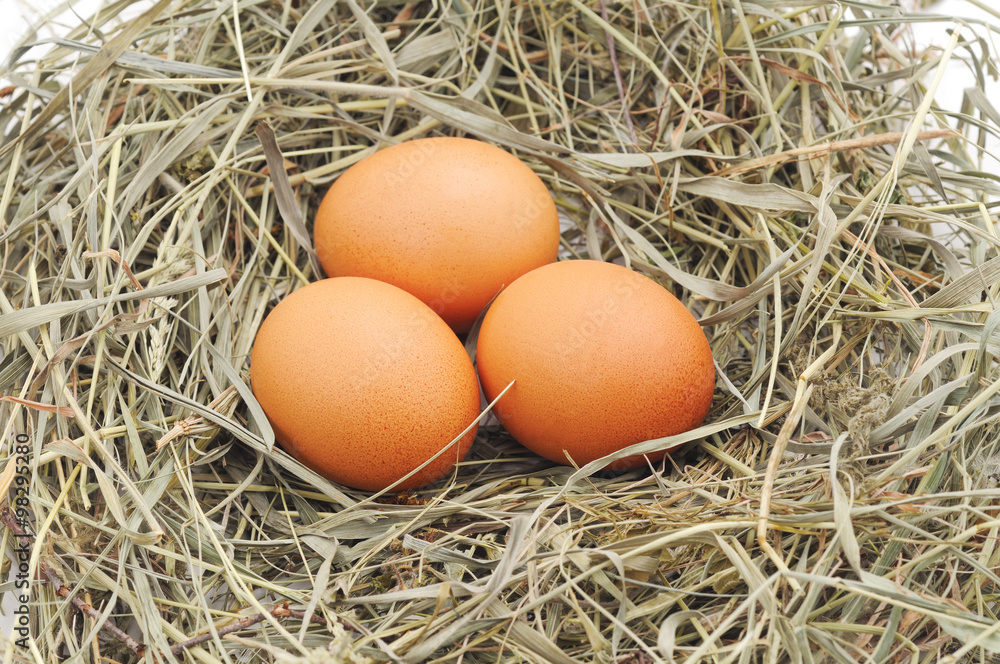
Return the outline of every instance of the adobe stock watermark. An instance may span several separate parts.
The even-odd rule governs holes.
[[[547,188],[542,189],[518,200],[516,204],[516,209],[510,220],[510,224],[514,230],[516,237],[526,233],[538,232],[540,220],[544,219],[551,214],[557,214],[555,203]]]
[[[407,317],[398,330],[384,336],[376,343],[372,344],[361,360],[362,367],[359,372],[351,377],[348,387],[355,393],[369,392],[376,386],[380,384],[386,374],[395,373],[398,363],[405,357],[420,351],[419,341],[430,327],[435,323],[435,315],[425,309],[415,311]]]
[[[376,340],[369,340],[366,352],[360,359],[361,368],[348,381],[347,387],[356,394],[370,391],[380,385],[388,375],[395,374],[401,361],[406,357],[428,352],[423,344],[429,334],[443,322],[438,318],[446,318],[451,305],[466,292],[467,286],[455,277],[450,277],[441,285],[436,297],[431,297],[425,303],[430,310],[420,307],[406,314],[394,329],[388,329]],[[423,300],[418,294],[413,294],[417,298]]]
[[[425,302],[435,313],[443,318],[447,318],[447,313],[451,307],[459,298],[463,296],[468,289],[468,285],[455,276],[451,275],[442,283],[437,297],[430,298]]]
[[[567,334],[562,338],[555,341],[554,349],[561,362],[568,362],[579,351],[612,319],[624,300],[628,299],[640,286],[640,282],[633,280],[619,281],[614,286],[614,291],[602,300],[598,305],[591,308],[585,313],[585,320],[571,327]]]
[[[29,650],[30,626],[29,602],[31,592],[30,563],[31,549],[29,540],[21,537],[15,537],[15,558],[12,564],[14,581],[13,591],[16,603],[16,607],[13,612],[12,636],[16,646],[25,650]],[[29,436],[25,434],[17,434],[15,438],[14,452],[15,474],[12,484],[14,488],[13,512],[18,526],[24,531],[28,531],[30,527],[29,498],[30,476],[29,453],[30,453]]]

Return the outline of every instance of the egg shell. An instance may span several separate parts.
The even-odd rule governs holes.
[[[444,448],[479,416],[479,391],[475,369],[462,344],[442,319],[416,298],[395,286],[367,278],[343,277],[314,282],[286,296],[265,319],[254,342],[251,359],[251,388],[273,427],[277,441],[297,460],[332,481],[367,491],[381,491]],[[414,488],[444,478],[468,452],[476,434],[474,428],[458,443],[396,489]]]
[[[438,137],[408,141],[376,152],[346,170],[327,191],[315,216],[314,237],[318,257],[328,276],[362,276],[382,280],[408,291],[433,309],[458,333],[465,333],[501,287],[534,268],[556,261],[560,234],[556,207],[544,183],[529,167],[505,150],[477,140],[464,138]]]
[[[616,264],[589,260],[571,260],[547,265],[525,274],[502,292],[487,312],[479,333],[476,358],[483,391],[491,401],[513,380],[515,384],[499,401],[494,410],[509,433],[523,445],[554,462],[568,464],[567,453],[579,466],[645,440],[678,434],[701,425],[710,409],[716,378],[710,346],[696,319],[679,300],[651,279]],[[611,469],[623,470],[661,459],[669,449],[645,455],[634,455],[612,463]]]

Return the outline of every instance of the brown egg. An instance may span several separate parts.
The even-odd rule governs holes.
[[[316,472],[336,482],[367,491],[383,490],[444,448],[479,416],[479,392],[475,371],[464,347],[444,321],[416,298],[395,286],[367,278],[343,277],[311,283],[284,298],[265,319],[255,339],[251,359],[251,388],[273,427],[276,439],[291,455]],[[475,436],[475,429],[420,472],[395,488],[402,491],[444,478],[468,452]]]
[[[466,332],[496,292],[524,273],[556,259],[560,233],[555,205],[545,185],[529,167],[504,150],[481,141],[463,138],[439,137],[414,140],[380,150],[346,170],[327,192],[316,215],[314,234],[318,257],[328,276],[364,276],[391,283],[411,293],[433,309],[458,333]]]
[[[481,384],[491,402],[511,381],[517,381],[495,406],[496,414],[510,434],[529,449],[553,461],[568,464],[567,453],[578,466],[645,440],[678,434],[701,425],[710,407],[716,379],[711,349],[697,321],[681,302],[651,279],[616,264],[588,260],[571,260],[547,265],[526,274],[503,291],[490,307],[480,330],[476,357]],[[611,465],[612,470],[636,467],[661,458],[669,449],[654,454],[630,456]]]

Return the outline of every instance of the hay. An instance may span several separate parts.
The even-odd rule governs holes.
[[[31,648],[15,643],[7,661],[156,662],[629,662],[982,662],[1000,649],[998,475],[1000,242],[994,224],[1000,183],[982,147],[1000,120],[982,86],[996,71],[992,42],[944,17],[907,15],[897,7],[861,2],[722,1],[606,3],[593,0],[402,3],[162,0],[153,6],[118,0],[42,50],[15,53],[0,115],[3,266],[0,378],[5,490],[30,477],[26,538],[8,512],[3,545],[32,547]],[[580,469],[556,467],[526,452],[495,426],[482,428],[471,456],[449,481],[408,495],[374,497],[331,485],[277,449],[247,384],[248,354],[261,319],[281,297],[317,277],[307,222],[335,176],[381,145],[436,134],[474,135],[515,151],[546,181],[569,224],[563,238],[567,254],[623,262],[661,281],[698,313],[711,340],[721,379],[707,423],[689,434],[638,445],[621,455],[686,443],[656,471],[607,472],[612,456]],[[984,71],[958,114],[933,102],[946,63],[960,59]],[[919,19],[956,29],[945,48],[912,52],[906,26]],[[27,467],[15,455],[15,433],[28,434]],[[104,626],[128,632],[134,646]]]

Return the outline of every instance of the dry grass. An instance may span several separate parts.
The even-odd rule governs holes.
[[[911,51],[907,15],[876,4],[721,0],[609,3],[590,0],[402,3],[164,0],[142,12],[121,0],[74,28],[66,39],[14,60],[0,111],[3,274],[0,308],[4,489],[14,481],[14,434],[28,435],[34,570],[58,570],[64,582],[33,585],[31,649],[7,649],[6,662],[135,662],[141,658],[99,624],[114,623],[143,644],[146,662],[443,662],[986,662],[999,650],[1000,384],[998,178],[982,147],[1000,121],[981,85],[967,95],[963,113],[946,113],[933,100],[947,61],[997,62],[990,42],[961,27],[944,50]],[[543,177],[572,227],[563,234],[566,253],[625,262],[661,281],[699,313],[723,377],[706,425],[674,440],[645,442],[623,454],[686,442],[661,468],[614,475],[602,470],[610,458],[578,470],[553,466],[526,452],[495,426],[482,428],[472,454],[450,481],[409,495],[376,498],[333,485],[303,468],[274,445],[247,383],[247,355],[263,315],[284,295],[317,277],[309,245],[309,217],[332,178],[381,145],[434,134],[475,135],[515,151]],[[273,132],[285,169],[267,169],[263,147]],[[89,616],[63,594],[93,605]]]

